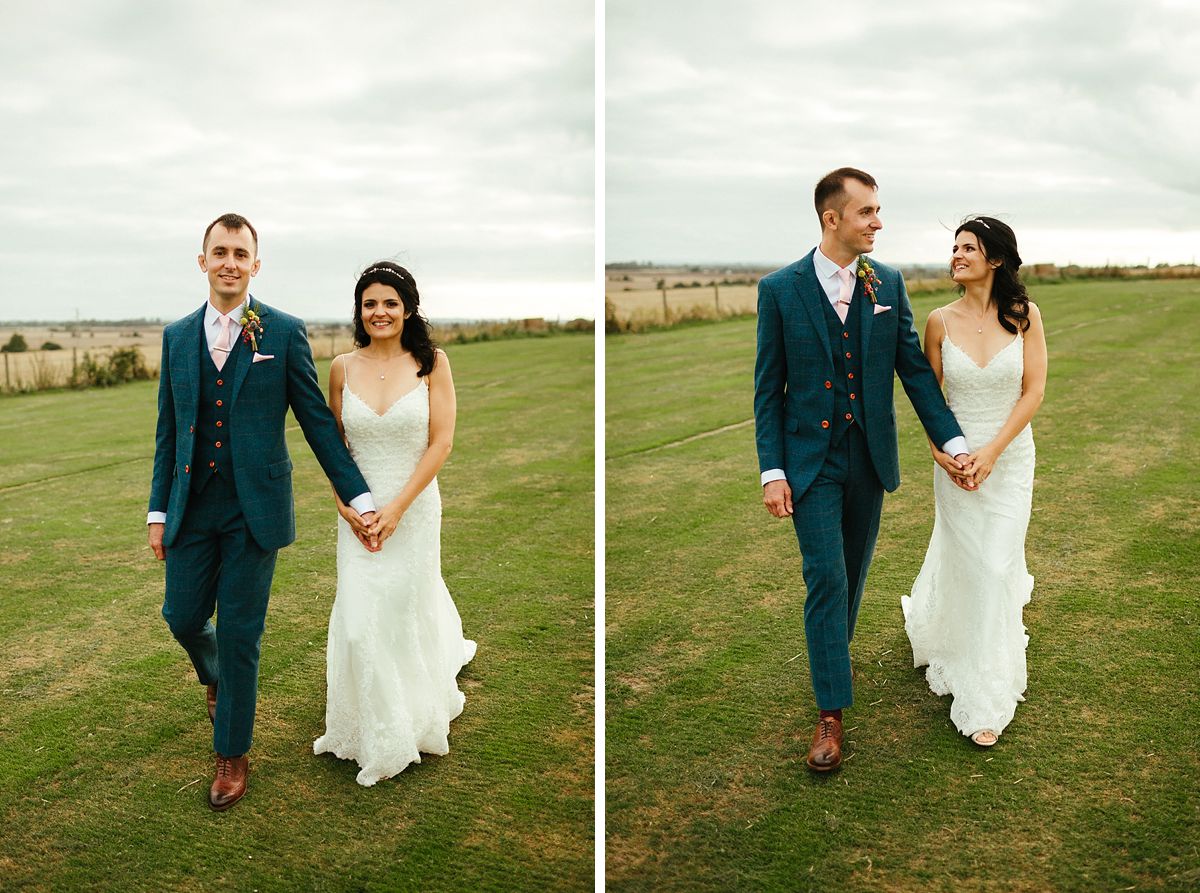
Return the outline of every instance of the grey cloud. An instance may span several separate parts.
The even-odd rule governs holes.
[[[591,281],[593,253],[593,18],[589,5],[463,2],[457,3],[240,4],[220,0],[202,5],[96,2],[23,10],[0,37],[0,74],[16,87],[0,99],[0,165],[7,260],[0,272],[0,316],[20,316],[22,285],[49,270],[101,270],[115,256],[137,269],[140,280],[164,291],[186,289],[179,300],[189,307],[197,298],[193,256],[204,224],[224,210],[238,210],[254,220],[271,261],[262,278],[284,293],[336,291],[355,268],[379,255],[410,251],[433,278],[529,281]],[[103,272],[79,300],[88,314],[131,301]],[[591,315],[578,300],[574,313]]]
[[[1194,157],[1200,152],[1200,130],[1189,113],[1200,96],[1200,14],[1178,3],[1116,4],[995,3],[983,9],[916,1],[835,19],[827,4],[754,1],[744,8],[719,3],[634,5],[622,0],[609,4],[607,147],[607,251],[610,258],[785,260],[808,247],[817,233],[809,206],[811,185],[824,171],[853,163],[876,173],[891,224],[888,244],[902,251],[924,249],[925,240],[905,236],[899,223],[910,219],[925,227],[983,208],[1007,209],[1017,227],[1095,232],[1194,230],[1200,201]],[[1154,254],[1153,244],[1130,248],[1140,258]]]

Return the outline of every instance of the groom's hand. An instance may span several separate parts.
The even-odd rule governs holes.
[[[767,483],[763,488],[763,503],[773,517],[781,518],[790,517],[793,513],[792,492],[786,480],[775,480]]]
[[[362,532],[356,531],[365,548],[370,552],[376,552],[380,551],[382,544],[377,534],[373,533],[370,529],[376,517],[376,512],[371,511],[360,516],[363,526]]]
[[[165,549],[163,542],[165,525],[162,523],[150,523],[148,526],[148,542],[155,556],[159,560],[165,560]]]
[[[975,490],[977,485],[973,475],[973,461],[971,456],[965,453],[961,453],[954,456],[953,460],[958,466],[961,471],[961,475],[951,473],[951,478],[954,483],[962,489],[971,492]]]

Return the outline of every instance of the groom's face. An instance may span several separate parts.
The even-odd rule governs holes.
[[[849,199],[836,223],[835,237],[852,254],[863,254],[871,252],[874,248],[876,233],[883,228],[879,215],[880,209],[877,190],[855,179],[847,178],[843,184]]]
[[[244,298],[249,286],[251,278],[257,274],[259,267],[255,239],[247,226],[233,232],[219,223],[213,226],[206,243],[204,253],[198,258],[201,269],[206,272],[212,294],[226,301]]]

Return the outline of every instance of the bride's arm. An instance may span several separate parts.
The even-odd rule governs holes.
[[[344,443],[345,433],[342,418],[342,393],[345,380],[345,371],[346,355],[336,356],[331,363],[328,387],[328,404]],[[367,546],[369,542],[363,537],[367,529],[360,515],[344,503],[334,487],[333,492],[338,512],[351,526],[357,537]]]
[[[1022,393],[1004,425],[991,442],[980,449],[972,456],[976,473],[976,484],[982,483],[990,473],[996,461],[1011,442],[1031,421],[1043,401],[1047,376],[1048,361],[1044,330],[1039,308],[1030,301],[1029,308],[1029,327],[1024,333]]]
[[[945,328],[940,313],[935,311],[930,314],[926,325],[923,351],[941,387],[944,382],[941,346]],[[927,436],[927,442],[934,460],[949,476],[956,485],[965,490],[974,490],[973,485],[969,484],[969,478],[963,476],[963,471],[955,462],[954,458],[937,447]]]
[[[417,497],[438,474],[451,452],[456,418],[456,399],[449,362],[445,353],[438,348],[435,355],[434,366],[428,377],[430,417],[428,446],[414,471],[399,494],[378,514],[371,531],[380,537],[381,541],[393,533],[401,518]]]
[[[944,328],[940,313],[935,311],[930,313],[926,325],[923,349],[926,357],[937,379],[939,386],[943,386],[943,372],[941,344],[944,334]]]

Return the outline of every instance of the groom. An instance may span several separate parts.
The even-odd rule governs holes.
[[[878,531],[884,490],[893,491],[900,484],[892,377],[897,374],[932,443],[942,445],[961,470],[968,457],[967,444],[920,346],[903,280],[898,271],[867,260],[881,227],[876,180],[861,170],[843,167],[824,176],[815,188],[815,206],[822,226],[821,243],[804,258],[761,279],[759,287],[754,411],[764,505],[774,517],[792,517],[801,552],[807,595],[803,614],[812,682],[820,714],[806,762],[815,771],[835,770],[841,763],[842,709],[853,704],[849,647]]]
[[[351,458],[321,393],[303,322],[248,298],[249,281],[259,270],[256,230],[244,217],[226,213],[206,229],[198,266],[208,275],[209,295],[205,306],[164,328],[155,452],[148,520],[148,541],[157,559],[166,561],[166,586],[162,613],[173,635],[186,651],[207,691],[208,714],[213,724],[216,771],[208,799],[213,810],[226,810],[245,794],[256,702],[259,650],[277,551],[295,540],[290,461],[285,440],[285,420],[289,406],[336,492],[366,521],[375,509],[368,486]],[[215,609],[220,613],[215,628],[211,620]]]

